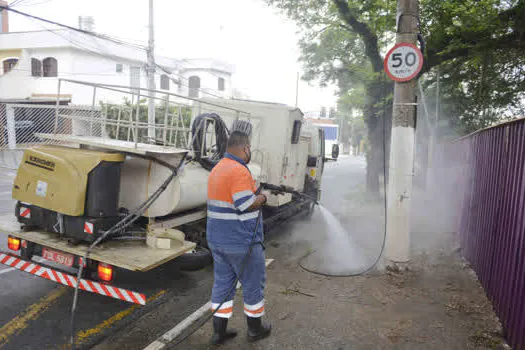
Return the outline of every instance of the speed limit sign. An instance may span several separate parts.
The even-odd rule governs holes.
[[[415,45],[408,43],[399,43],[392,48],[387,54],[384,60],[384,67],[386,72],[391,79],[398,82],[406,82],[411,80],[416,77],[421,70],[423,65],[423,56],[420,50]]]

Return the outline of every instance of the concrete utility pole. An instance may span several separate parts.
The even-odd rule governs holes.
[[[151,90],[155,90],[155,76],[156,68],[154,54],[154,13],[153,0],[149,0],[149,36],[147,54],[147,73],[149,94],[148,109],[148,138],[150,141],[155,139],[155,99],[156,93]]]
[[[391,262],[407,262],[410,258],[410,218],[414,157],[416,102],[416,89],[417,79],[406,82],[395,82],[390,158],[390,166],[388,188],[387,234],[385,252],[385,258]],[[397,26],[396,43],[417,44],[419,0],[397,0]]]
[[[298,105],[298,100],[299,88],[299,84],[300,74],[301,73],[297,72],[296,83],[296,93],[295,106],[297,109]]]

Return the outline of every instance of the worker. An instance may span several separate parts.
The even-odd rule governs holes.
[[[228,320],[232,315],[235,290],[234,282],[238,278],[242,286],[244,303],[244,311],[247,321],[248,341],[254,341],[267,337],[271,331],[271,325],[261,321],[264,314],[264,292],[266,277],[262,218],[258,221],[259,212],[267,200],[265,194],[256,194],[256,185],[247,166],[251,159],[250,140],[248,135],[239,131],[233,131],[229,138],[225,155],[211,171],[208,182],[207,239],[214,261],[214,282],[212,290],[212,311],[216,311],[213,320],[213,335],[211,341],[213,345],[221,344],[237,335],[236,331],[227,329]],[[246,256],[251,244],[251,253]],[[256,231],[257,221],[259,224]]]

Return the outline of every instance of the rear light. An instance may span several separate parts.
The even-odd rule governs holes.
[[[21,240],[18,238],[12,236],[8,236],[8,248],[11,250],[15,251],[19,251],[20,249],[21,244]]]
[[[99,263],[98,266],[98,276],[100,280],[105,282],[109,282],[112,280],[113,276],[113,268],[111,265],[103,263]]]

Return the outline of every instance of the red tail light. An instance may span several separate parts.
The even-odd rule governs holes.
[[[20,249],[21,244],[21,240],[18,238],[10,236],[8,236],[8,248],[11,250],[15,251],[19,251]]]
[[[103,263],[99,263],[98,266],[98,276],[100,280],[105,282],[109,282],[112,280],[113,276],[113,268],[111,265]]]

